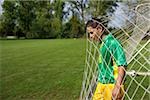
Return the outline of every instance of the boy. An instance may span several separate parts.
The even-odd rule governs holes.
[[[93,100],[121,100],[124,94],[123,83],[124,78],[125,74],[125,69],[127,65],[127,64],[124,52],[121,45],[118,41],[118,40],[113,37],[111,33],[109,35],[108,33],[104,26],[101,24],[102,20],[100,19],[95,19],[88,21],[86,25],[86,29],[89,34],[89,38],[95,41],[102,42],[100,49],[99,48],[100,53],[98,67],[98,83],[95,92],[93,96]]]

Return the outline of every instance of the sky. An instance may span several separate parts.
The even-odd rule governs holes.
[[[2,13],[2,6],[1,6],[4,0],[0,0],[0,16]]]
[[[108,27],[118,28],[123,27],[126,25],[126,21],[129,20],[131,21],[133,16],[135,16],[135,14],[129,10],[129,7],[126,3],[120,2],[115,3],[119,6],[115,9],[115,10],[112,16],[112,20],[109,22]],[[137,0],[131,0],[130,3],[132,4],[133,3],[137,3]],[[130,15],[125,14],[127,13]]]
[[[122,9],[128,10],[128,6],[126,4],[122,3],[117,3],[118,6],[115,10],[112,16],[111,20],[108,25],[110,27],[116,28],[123,27],[125,25],[126,19],[123,17],[121,16],[125,16],[125,14],[123,10]]]

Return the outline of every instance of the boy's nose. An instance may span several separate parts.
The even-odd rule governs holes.
[[[93,35],[90,35],[90,38],[93,39]]]

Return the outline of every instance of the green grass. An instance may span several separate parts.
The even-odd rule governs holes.
[[[145,75],[146,76],[138,76],[134,77],[128,76],[126,77],[125,86],[127,92],[129,97],[130,97],[130,100],[132,96],[132,100],[141,100],[142,96],[143,96],[143,100],[149,100],[150,97],[148,92],[147,91],[146,93],[145,90],[146,88],[147,90],[148,91],[150,91],[150,88],[149,90],[148,89],[150,82],[150,77]],[[137,72],[148,72],[149,69],[150,71],[150,67],[148,63],[145,59],[149,60],[149,58],[150,52],[148,51],[150,47],[150,44],[149,44],[144,47],[146,48],[141,51],[141,54],[138,54],[132,61],[128,66],[128,70],[135,70]],[[142,45],[142,46],[148,41],[144,40],[139,43]],[[129,99],[126,94],[126,99],[124,100],[129,100]],[[140,49],[141,47],[139,46],[136,48]],[[144,91],[145,93],[144,97],[143,94],[144,94]],[[141,56],[142,53],[143,56]],[[132,93],[136,92],[135,93],[135,94]]]
[[[79,97],[81,88],[83,71],[84,67],[85,55],[85,40],[83,39],[79,39],[75,40],[71,39],[65,39],[61,40],[57,39],[58,40],[2,40],[0,41],[1,45],[1,49],[0,60],[1,64],[0,75],[0,96],[1,100],[77,100]]]
[[[58,39],[54,40],[0,40],[1,45],[0,62],[1,65],[0,70],[0,100],[78,100],[79,98],[82,82],[83,71],[85,63],[85,39],[79,39],[75,40],[71,39]],[[127,92],[129,97],[133,96],[132,100],[140,100],[144,93],[144,89],[141,86],[137,87],[139,82],[143,87],[147,89],[149,85],[149,76],[139,76],[135,77],[126,76],[125,89],[129,88]],[[146,69],[136,62],[136,60],[134,60],[128,65],[128,69],[139,71],[148,71]],[[142,64],[146,62],[142,56],[138,55],[136,58]],[[150,54],[143,49],[141,52],[148,60]],[[144,100],[149,100],[149,95],[147,91],[144,97]],[[150,67],[147,62],[144,66],[150,69]],[[142,41],[141,44],[143,45],[146,41]],[[138,87],[137,93],[133,95],[136,90]],[[125,100],[129,99],[126,94]],[[150,45],[147,45],[146,48],[149,49]],[[132,64],[135,65],[131,68]],[[129,86],[130,82],[133,83]]]

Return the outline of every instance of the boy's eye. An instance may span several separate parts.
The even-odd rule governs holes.
[[[90,34],[93,34],[93,32],[90,32]]]

